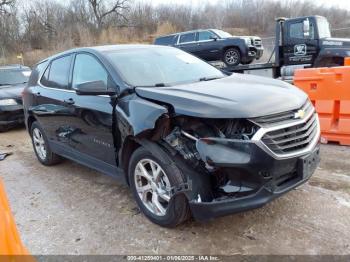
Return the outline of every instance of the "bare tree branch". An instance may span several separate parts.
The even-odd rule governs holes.
[[[0,0],[0,14],[2,13],[6,13],[10,12],[8,10],[8,8],[13,6],[14,5],[16,0]]]
[[[94,14],[96,21],[98,29],[101,29],[103,26],[105,18],[110,15],[114,13],[118,16],[120,16],[126,20],[126,16],[122,12],[125,11],[129,10],[130,6],[129,7],[130,0],[117,0],[111,1],[114,3],[113,4],[110,8],[106,8],[107,2],[103,0],[88,0]]]

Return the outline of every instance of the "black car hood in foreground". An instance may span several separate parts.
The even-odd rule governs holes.
[[[15,98],[21,98],[21,93],[23,90],[25,86],[25,84],[20,84],[16,85],[12,85],[0,86],[0,99]]]
[[[136,88],[136,93],[141,97],[169,104],[174,107],[175,113],[190,116],[208,118],[251,118],[269,115],[299,108],[306,102],[307,95],[296,87],[281,81],[268,78],[239,74],[234,74],[230,76],[217,80],[197,82],[195,83],[170,87],[161,87],[147,88],[140,87]]]

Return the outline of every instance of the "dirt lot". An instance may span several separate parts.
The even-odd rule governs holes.
[[[13,155],[0,162],[0,175],[4,180],[10,202],[24,243],[33,254],[195,254],[350,254],[350,148],[333,145],[322,146],[322,163],[316,173],[308,183],[260,209],[217,219],[208,223],[189,222],[175,229],[164,229],[149,222],[138,210],[128,189],[114,180],[68,160],[56,167],[43,167],[36,159],[30,143],[29,137],[24,129],[19,129],[0,135],[0,152],[13,151]]]

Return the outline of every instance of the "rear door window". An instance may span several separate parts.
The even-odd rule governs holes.
[[[194,33],[184,33],[186,34],[182,34],[180,37],[180,38],[179,42],[181,43],[194,42],[195,40],[195,38],[196,34]]]
[[[69,79],[70,67],[71,63],[72,55],[68,55],[63,57],[53,60],[50,65],[46,70],[41,80],[42,84],[48,87],[63,89],[68,89]]]

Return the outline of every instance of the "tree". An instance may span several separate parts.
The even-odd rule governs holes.
[[[104,23],[106,19],[109,15],[114,14],[118,16],[120,16],[126,20],[127,20],[125,15],[124,12],[128,10],[129,10],[129,4],[130,0],[115,0],[111,1],[101,0],[88,0],[89,3],[94,15],[96,24],[97,25],[97,29],[102,29],[104,25]],[[110,5],[110,8],[106,7]]]
[[[13,7],[15,3],[15,0],[0,0],[0,14],[3,13],[7,13],[9,12],[8,9],[9,8]]]

